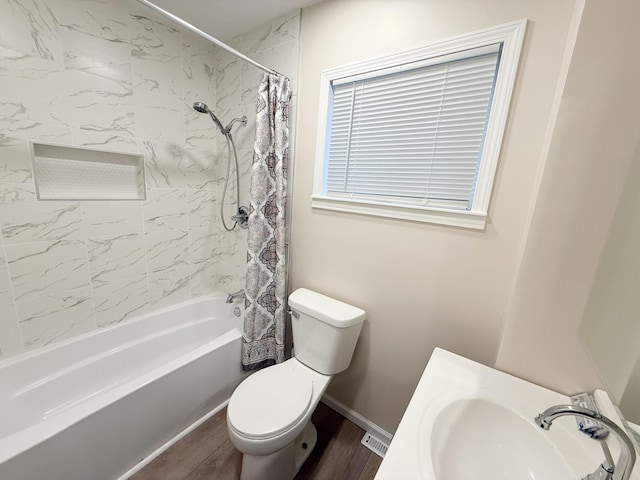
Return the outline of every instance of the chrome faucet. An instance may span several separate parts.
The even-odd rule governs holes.
[[[245,297],[245,293],[244,289],[242,289],[236,292],[230,293],[229,293],[226,299],[226,303],[232,303],[236,299],[243,298]]]
[[[635,464],[636,456],[635,448],[626,433],[616,424],[608,418],[592,410],[574,405],[557,405],[549,408],[535,418],[535,423],[545,430],[549,430],[554,420],[559,417],[569,415],[590,418],[597,421],[616,436],[621,446],[619,457],[614,464],[605,441],[606,433],[602,427],[594,430],[584,432],[600,442],[605,456],[605,461],[592,473],[581,480],[628,480]]]
[[[238,209],[238,213],[232,216],[232,220],[236,222],[240,227],[244,229],[248,228],[249,212],[249,208],[245,206],[240,206]]]

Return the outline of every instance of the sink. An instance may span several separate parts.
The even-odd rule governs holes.
[[[429,437],[430,448],[424,458],[422,467],[427,470],[433,467],[433,476],[439,480],[459,480],[463,479],[502,480],[527,479],[536,480],[565,480],[571,478],[571,469],[544,432],[527,419],[523,418],[516,413],[492,401],[479,398],[467,398],[454,401],[443,408],[433,421],[422,421],[422,438]],[[537,461],[531,462],[531,452],[536,452]]]
[[[574,417],[563,417],[556,420],[552,429],[544,431],[534,423],[534,417],[550,406],[571,403],[569,397],[480,364],[441,349],[436,349],[422,375],[374,480],[578,480],[595,470],[604,457],[599,444],[578,431]],[[621,422],[605,392],[596,391],[596,398],[605,415],[619,423]],[[615,459],[618,451],[617,440],[607,439]],[[640,473],[637,468],[632,475],[632,480],[640,480]]]

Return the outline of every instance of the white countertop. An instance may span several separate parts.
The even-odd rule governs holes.
[[[496,409],[503,409],[507,417],[516,419],[514,425],[526,429],[526,435],[536,442],[544,442],[547,450],[543,455],[555,455],[563,464],[563,470],[577,480],[583,476],[594,471],[603,460],[602,452],[598,443],[577,430],[574,416],[558,418],[548,432],[541,429],[532,420],[541,412],[552,405],[571,404],[569,397],[440,349],[436,348],[418,384],[376,476],[374,480],[444,480],[436,476],[440,437],[433,434],[442,423],[437,416],[453,403],[460,401],[481,402],[477,405],[496,405]],[[476,452],[468,448],[454,456],[456,460],[473,462]],[[532,448],[522,454],[525,462],[540,462]],[[474,480],[497,477],[486,472],[479,472],[471,478],[460,478],[456,480]],[[619,424],[620,420],[612,406],[601,412]],[[616,459],[618,450],[617,441],[610,438],[609,443]],[[488,428],[486,437],[499,435]],[[541,477],[532,473],[523,478],[532,479]],[[638,467],[631,479],[639,480]],[[454,436],[456,431],[446,431],[449,437]],[[500,471],[501,465],[495,465],[495,471]]]

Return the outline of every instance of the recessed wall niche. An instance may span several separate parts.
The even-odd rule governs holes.
[[[142,200],[146,199],[143,156],[138,154],[126,154],[80,147],[31,142],[31,153],[37,200]]]

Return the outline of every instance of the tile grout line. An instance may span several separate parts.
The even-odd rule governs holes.
[[[20,344],[20,352],[26,352],[24,336],[21,329],[20,322],[14,288],[6,250],[4,240],[4,236],[0,228],[0,239],[2,250],[3,255],[7,270],[7,274],[11,296],[11,301],[15,315],[16,329],[18,333],[18,340]],[[11,355],[14,355],[19,352],[12,352]],[[0,358],[4,357],[4,355],[1,355]]]
[[[98,330],[98,325],[96,315],[96,310],[95,306],[94,293],[93,278],[91,273],[91,269],[88,248],[88,237],[86,229],[86,223],[85,208],[83,202],[79,200],[80,208],[80,212],[82,224],[83,238],[83,242],[85,250],[85,256],[87,263],[87,267],[89,284],[89,288],[91,304],[93,323],[93,330]],[[72,132],[72,143],[74,139]]]

